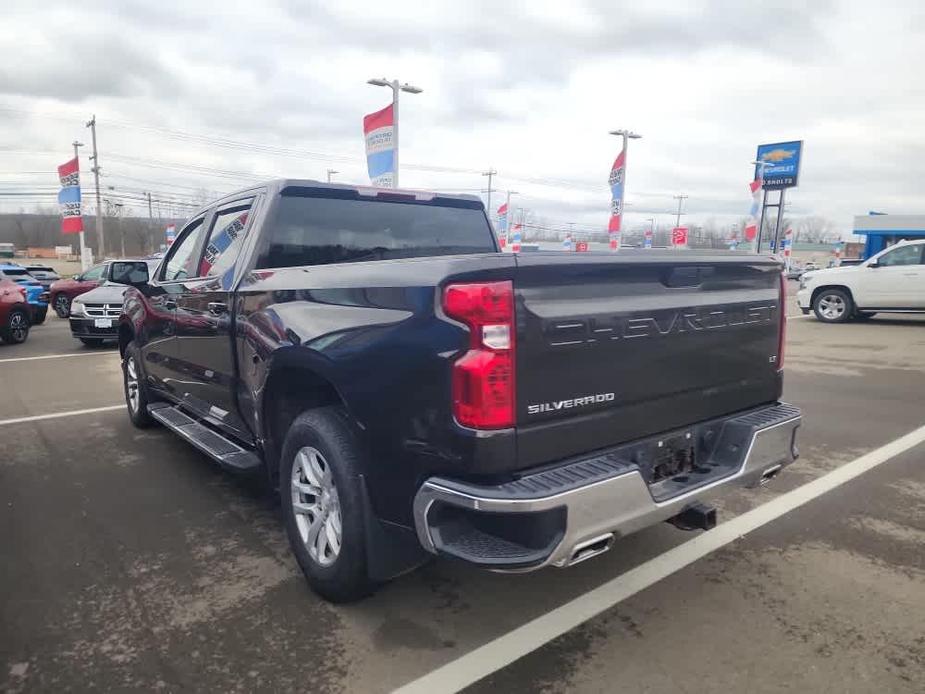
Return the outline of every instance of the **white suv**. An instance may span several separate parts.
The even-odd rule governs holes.
[[[797,296],[800,308],[806,315],[812,309],[819,320],[828,323],[844,322],[850,319],[866,319],[878,312],[925,312],[925,240],[899,242],[859,265],[819,270],[803,274]]]

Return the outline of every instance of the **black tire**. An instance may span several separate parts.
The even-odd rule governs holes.
[[[864,311],[856,311],[854,318],[858,321],[868,321],[876,315],[876,312]]]
[[[842,289],[832,288],[820,290],[813,300],[813,310],[818,320],[825,323],[842,323],[848,321],[854,313],[852,298],[848,292]]]
[[[334,407],[323,407],[304,412],[293,421],[284,441],[280,469],[280,492],[285,525],[291,548],[310,586],[322,598],[335,603],[352,602],[367,596],[375,589],[375,583],[368,577],[363,490],[359,479],[362,449],[342,409]],[[313,450],[321,455],[333,481],[336,492],[335,501],[341,524],[341,538],[338,553],[326,566],[311,554],[297,519],[301,515],[303,526],[314,523],[309,515],[295,513],[294,494],[305,504],[324,507],[321,495],[303,494],[293,487],[294,471],[299,473],[305,450]],[[323,522],[318,537],[328,529]],[[328,509],[321,512],[321,518],[326,518]]]
[[[69,318],[71,302],[67,296],[63,294],[58,294],[53,301],[53,307],[58,317],[64,319]]]
[[[32,325],[39,325],[44,323],[46,319],[48,310],[47,307],[34,310],[33,314]]]
[[[9,344],[23,344],[27,339],[29,334],[30,324],[29,313],[23,309],[17,308],[10,311],[5,324],[0,329],[0,337],[5,342]]]
[[[99,338],[82,338],[78,338],[85,346],[90,347],[99,347],[103,344],[104,340]]]
[[[142,368],[139,351],[133,341],[126,346],[122,362],[123,380],[123,389],[130,420],[135,427],[143,429],[151,426],[156,423],[147,410],[150,399]],[[133,402],[132,391],[138,397]],[[132,387],[132,373],[134,377],[134,387]]]

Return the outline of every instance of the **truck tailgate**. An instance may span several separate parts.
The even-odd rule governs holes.
[[[629,250],[618,254],[523,254],[518,257],[514,285],[516,300],[517,340],[516,371],[518,468],[527,468],[746,409],[779,399],[782,378],[778,366],[779,332],[781,328],[780,265],[769,257]]]

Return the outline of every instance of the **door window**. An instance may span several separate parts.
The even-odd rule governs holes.
[[[89,269],[80,276],[80,281],[98,281],[101,279],[105,269],[105,263],[100,265],[96,266]]]
[[[198,257],[197,252],[203,232],[203,217],[190,223],[181,233],[166,260],[162,277],[163,281],[172,281],[181,280],[196,276],[195,264]]]
[[[198,276],[222,276],[233,266],[240,252],[245,235],[247,221],[253,200],[218,211],[215,215],[211,233],[199,265]]]
[[[916,244],[912,245],[901,246],[879,257],[877,265],[884,266],[916,265],[922,263],[922,252],[925,246]]]

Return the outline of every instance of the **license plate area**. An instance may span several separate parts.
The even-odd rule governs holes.
[[[94,321],[94,327],[99,328],[112,328],[112,319],[108,318],[95,318]]]

